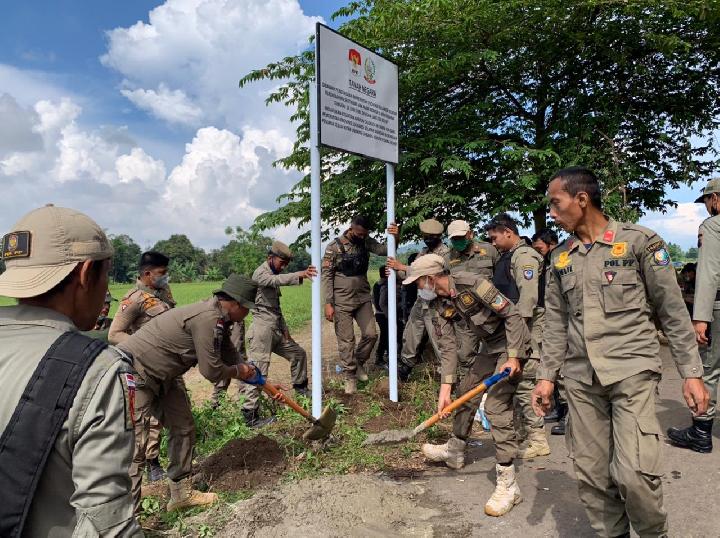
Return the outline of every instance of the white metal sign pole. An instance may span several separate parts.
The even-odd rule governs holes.
[[[397,321],[396,284],[397,276],[396,271],[390,270],[388,280],[388,347],[389,369],[389,393],[391,402],[398,402],[397,342]],[[394,208],[395,198],[395,165],[391,163],[386,163],[386,190],[387,218],[388,226],[395,221],[395,212]],[[387,252],[388,256],[396,257],[396,244],[395,237],[389,234],[387,235]]]
[[[315,81],[309,83],[310,145],[311,177],[311,257],[312,265],[316,267],[320,273],[322,264],[321,253],[321,205],[320,201],[321,189],[321,165],[318,136],[317,93]],[[312,414],[315,418],[319,418],[322,411],[322,317],[321,277],[319,273],[312,283]]]

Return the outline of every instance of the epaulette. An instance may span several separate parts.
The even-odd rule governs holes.
[[[619,227],[624,230],[633,231],[639,232],[646,236],[647,240],[658,235],[656,232],[650,229],[643,226],[632,223],[619,223]]]

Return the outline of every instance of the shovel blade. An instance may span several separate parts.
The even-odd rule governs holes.
[[[405,429],[403,430],[387,430],[374,434],[370,434],[363,443],[363,446],[379,444],[387,444],[403,442],[410,439],[415,435],[415,431],[412,429]]]
[[[322,440],[328,437],[332,431],[336,422],[337,414],[335,410],[328,406],[323,411],[320,416],[307,431],[303,434],[303,438],[308,441]]]

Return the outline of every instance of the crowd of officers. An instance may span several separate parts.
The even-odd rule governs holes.
[[[496,488],[484,506],[486,515],[503,516],[522,500],[513,459],[549,455],[545,421],[558,421],[551,432],[565,435],[578,480],[579,493],[594,532],[603,537],[629,536],[631,526],[639,536],[665,536],[668,530],[662,495],[661,440],[655,406],[662,369],[657,330],[662,330],[683,382],[683,394],[692,414],[692,425],[666,432],[675,445],[709,453],[720,369],[720,180],[711,180],[700,199],[712,216],[700,227],[702,241],[692,295],[685,286],[683,297],[665,242],[646,227],[611,220],[603,214],[600,183],[591,170],[575,167],[556,172],[548,186],[550,217],[570,235],[562,244],[553,230],[542,230],[530,239],[520,236],[516,222],[506,214],[497,215],[483,228],[488,241],[476,240],[471,224],[457,219],[446,228],[433,218],[419,225],[425,246],[407,265],[390,257],[372,293],[367,277],[370,253],[387,256],[386,247],[368,235],[372,227],[365,217],[355,217],[347,231],[327,245],[321,268],[326,318],[334,324],[346,394],[352,395],[367,377],[366,363],[376,348],[375,364],[384,366],[389,345],[399,346],[398,377],[406,383],[427,349],[433,351],[440,377],[437,411],[493,374],[508,369],[511,376],[489,389],[484,405],[496,452]],[[212,504],[218,496],[194,490],[191,481],[195,426],[182,375],[195,366],[215,387],[216,405],[233,378],[239,381],[247,424],[260,425],[259,386],[266,383],[272,353],[290,361],[294,392],[308,394],[307,355],[291,337],[280,307],[280,288],[318,276],[314,266],[292,274],[283,273],[293,256],[289,248],[277,240],[251,278],[233,274],[207,300],[177,308],[169,288],[168,257],[148,251],[140,258],[137,284],[121,299],[115,319],[109,320],[108,272],[113,250],[98,224],[79,212],[50,205],[25,215],[2,240],[6,271],[0,277],[0,295],[18,298],[18,305],[0,309],[0,428],[0,474],[8,496],[0,506],[0,536],[142,536],[137,520],[144,470],[151,481],[169,477],[171,510]],[[457,470],[465,465],[465,450],[481,400],[478,396],[455,412],[452,437],[444,444],[423,444],[424,457]],[[161,428],[167,431],[169,466],[164,472],[158,461]],[[400,306],[397,320],[388,320],[388,294],[395,293]],[[77,331],[106,331],[110,347]],[[388,343],[386,326],[397,321],[401,338]],[[389,291],[386,274],[394,269],[403,285]],[[246,336],[244,319],[252,309],[253,321]],[[393,224],[386,231],[399,240],[399,228]],[[354,325],[361,331],[356,343]]]

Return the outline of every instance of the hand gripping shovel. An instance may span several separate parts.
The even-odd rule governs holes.
[[[441,420],[441,414],[437,413],[413,429],[399,430],[388,430],[375,434],[369,435],[362,445],[383,444],[395,443],[406,441],[435,424]],[[510,368],[492,376],[473,389],[463,395],[448,405],[442,410],[442,414],[450,413],[506,377],[510,375]]]
[[[311,414],[303,408],[296,402],[278,390],[273,386],[267,383],[259,385],[262,390],[272,398],[276,398],[278,394],[281,401],[313,424],[308,430],[304,432],[303,438],[308,441],[325,439],[329,436],[336,422],[337,414],[330,406],[325,408],[318,419],[313,418]]]

